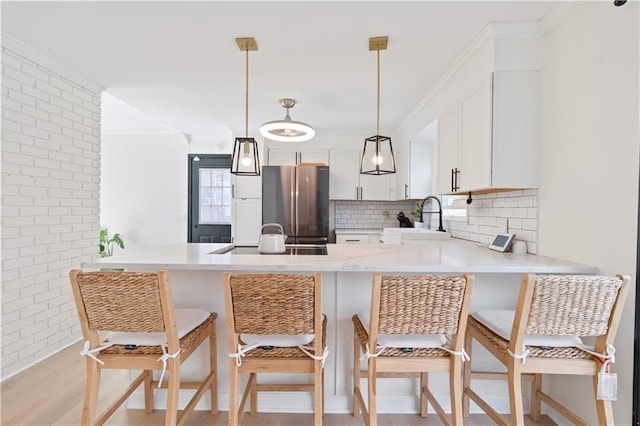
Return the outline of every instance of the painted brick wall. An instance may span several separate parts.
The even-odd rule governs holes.
[[[3,46],[2,51],[2,236],[2,379],[9,377],[77,340],[81,336],[68,278],[69,270],[96,256],[99,224],[100,122],[100,100],[99,95]]]

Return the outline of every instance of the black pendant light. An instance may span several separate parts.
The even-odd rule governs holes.
[[[248,136],[248,92],[249,70],[249,51],[258,51],[257,44],[254,38],[236,38],[236,42],[239,46],[240,50],[246,52],[246,68],[245,91],[245,137],[236,137],[235,139],[232,160],[231,173],[236,175],[245,176],[260,176],[260,167],[258,151],[258,144],[254,138]]]
[[[380,107],[380,50],[386,50],[388,43],[388,36],[382,36],[369,38],[369,51],[377,51],[377,120],[376,135],[369,137],[365,139],[364,147],[360,167],[360,174],[380,175],[396,173],[396,166],[390,137],[380,135],[379,127]]]

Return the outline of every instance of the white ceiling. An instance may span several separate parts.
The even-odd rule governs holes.
[[[381,129],[396,129],[489,21],[538,20],[559,3],[510,1],[318,2],[214,2],[12,2],[2,1],[2,32],[48,55],[106,88],[109,93],[180,131],[195,135],[215,134],[222,130],[244,133],[244,107],[245,54],[235,44],[235,37],[255,37],[260,50],[250,53],[249,120],[252,133],[261,123],[284,117],[284,111],[276,100],[285,97],[297,99],[299,103],[291,112],[292,119],[306,122],[318,129],[375,129],[376,109],[376,53],[368,51],[368,37],[389,35],[389,50],[381,52]]]

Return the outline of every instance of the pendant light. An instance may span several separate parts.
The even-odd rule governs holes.
[[[380,175],[396,173],[396,166],[390,137],[380,135],[379,127],[380,119],[380,50],[386,50],[388,43],[388,36],[382,36],[369,38],[369,51],[377,51],[377,118],[376,135],[369,137],[365,139],[364,147],[360,167],[360,174]]]
[[[258,144],[254,138],[248,136],[248,104],[249,60],[249,51],[258,51],[257,44],[254,38],[236,38],[236,42],[241,51],[246,52],[246,68],[245,91],[245,137],[236,137],[235,139],[232,160],[231,173],[236,175],[247,176],[260,176],[260,166],[258,152]]]
[[[293,99],[286,98],[279,101],[282,107],[286,108],[286,117],[282,120],[271,121],[263,124],[260,128],[260,133],[265,137],[275,141],[288,142],[300,142],[312,139],[315,135],[315,130],[309,125],[305,123],[297,121],[293,121],[290,117],[289,113],[289,109],[294,107],[297,102]]]

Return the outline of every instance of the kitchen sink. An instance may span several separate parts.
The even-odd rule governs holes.
[[[400,244],[404,241],[411,240],[444,240],[452,238],[449,232],[440,232],[432,229],[416,228],[384,228],[382,238],[385,243]]]

